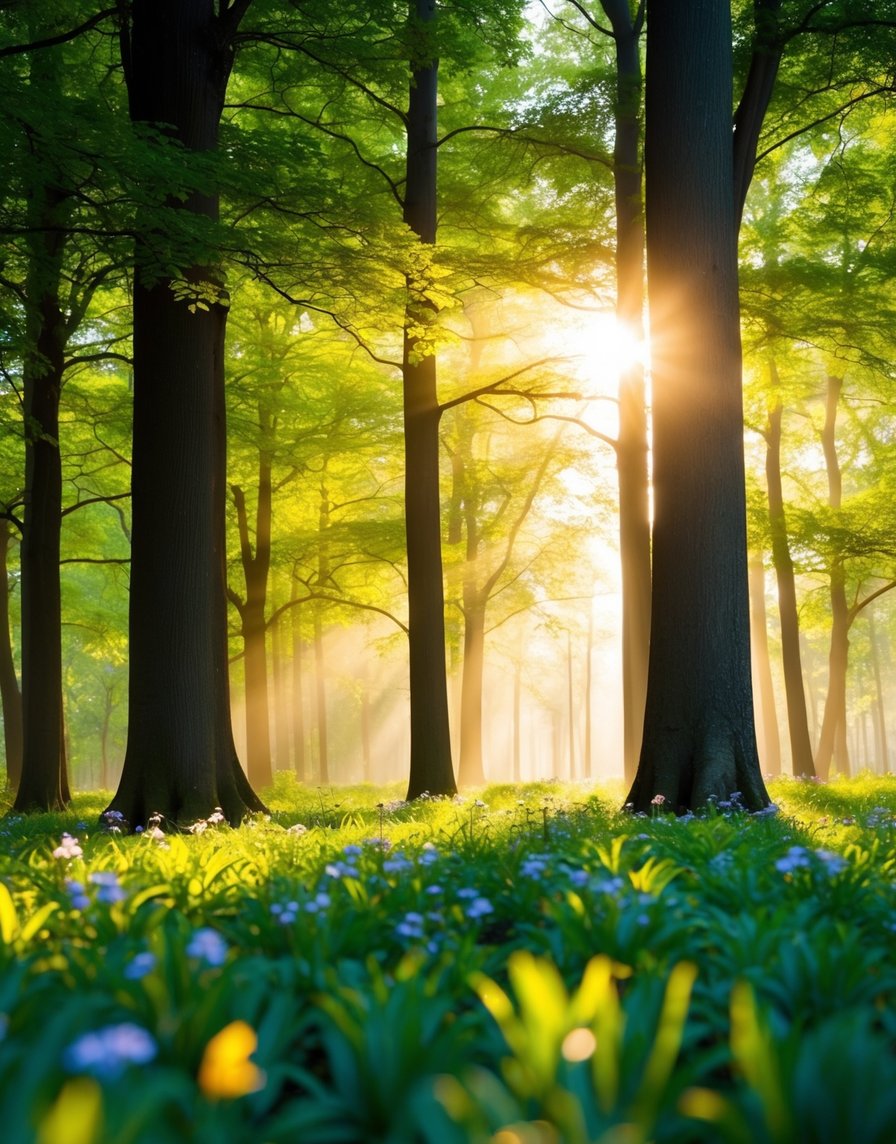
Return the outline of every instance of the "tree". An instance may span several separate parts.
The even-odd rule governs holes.
[[[646,235],[653,377],[654,505],[651,641],[644,737],[638,771],[628,801],[637,811],[650,811],[653,798],[662,798],[670,809],[696,808],[739,791],[746,806],[755,811],[769,804],[760,771],[754,726],[750,671],[745,494],[736,226],[731,138],[732,70],[730,10],[727,0],[656,0],[648,5],[646,95]]]
[[[232,823],[263,806],[243,776],[231,735],[227,669],[224,527],[226,490],[225,465],[224,339],[228,304],[220,269],[214,263],[214,235],[220,207],[207,159],[214,156],[226,86],[233,60],[233,40],[249,0],[216,5],[210,0],[136,0],[122,41],[131,115],[136,130],[152,137],[162,163],[174,157],[183,182],[139,217],[133,306],[134,398],[132,493],[133,530],[130,605],[130,664],[128,740],[121,782],[110,807],[135,825],[157,812],[176,822],[205,818],[219,805]]]

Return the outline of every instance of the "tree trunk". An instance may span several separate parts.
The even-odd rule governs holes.
[[[224,571],[225,451],[223,354],[227,303],[217,268],[191,265],[174,281],[160,267],[174,256],[156,247],[161,241],[158,217],[144,217],[136,251],[137,271],[134,287],[134,430],[132,477],[133,528],[130,605],[130,664],[128,741],[121,781],[111,805],[135,825],[156,812],[177,823],[205,818],[219,805],[234,824],[249,810],[262,808],[238,765],[230,723],[226,654],[226,608]],[[132,121],[164,125],[184,148],[184,163],[192,153],[214,151],[231,58],[234,7],[217,16],[212,0],[134,0],[126,64]],[[211,223],[218,218],[217,194],[193,192],[181,203],[166,202],[173,226],[178,210]],[[199,306],[189,292],[194,289],[201,294]]]
[[[300,607],[296,605],[291,609],[292,617],[292,718],[293,764],[296,777],[299,782],[306,782],[305,728],[303,682],[303,657],[304,651],[301,633]]]
[[[585,671],[584,698],[585,718],[583,756],[583,777],[589,781],[593,776],[592,739],[592,666],[594,646],[594,602],[592,598],[589,602],[589,611]]]
[[[827,779],[833,765],[839,773],[849,775],[850,766],[846,735],[846,686],[848,663],[850,612],[846,596],[845,569],[842,560],[834,556],[830,574],[830,595],[832,620],[829,657],[828,687],[815,763],[819,778]],[[822,443],[825,459],[831,509],[839,511],[842,500],[842,479],[836,445],[836,419],[843,378],[828,376],[825,422],[822,431]]]
[[[15,790],[20,782],[22,763],[22,699],[16,672],[11,634],[9,605],[10,595],[8,564],[8,553],[11,536],[10,522],[3,517],[0,521],[0,699],[2,703],[7,781],[10,788]]]
[[[815,776],[802,669],[799,622],[793,564],[789,547],[781,470],[782,402],[777,396],[769,409],[765,434],[766,446],[766,471],[772,556],[776,578],[782,646],[782,657],[790,743],[792,772],[795,776],[807,778]],[[777,368],[771,362],[771,379],[776,388],[778,383]]]
[[[26,289],[28,346],[23,371],[26,458],[24,526],[21,547],[22,768],[14,808],[16,812],[61,810],[66,804],[67,780],[63,780],[61,606],[59,569],[62,498],[62,473],[59,443],[59,404],[63,381],[66,332],[60,294],[68,196],[45,171],[46,178],[33,189],[28,216],[33,227]],[[35,62],[32,77],[53,84],[55,77]]]
[[[444,591],[442,570],[439,483],[439,416],[435,350],[418,331],[431,325],[434,310],[425,293],[426,267],[409,277],[402,366],[405,439],[405,502],[408,574],[410,718],[410,771],[407,798],[412,800],[425,792],[435,795],[451,795],[457,791],[451,757],[445,653]],[[431,58],[430,46],[424,41],[419,44],[419,58],[430,61],[413,69],[407,118],[407,162],[403,219],[421,242],[421,263],[430,255],[436,240],[437,174],[437,60]],[[435,17],[435,0],[410,0],[410,18],[422,39]]]
[[[651,640],[644,736],[638,771],[628,801],[638,811],[649,812],[654,796],[662,796],[668,809],[699,808],[739,790],[748,809],[757,810],[770,803],[760,772],[754,725],[750,664],[740,331],[731,139],[732,72],[730,7],[726,0],[653,0],[648,5],[646,132],[646,201],[648,274],[653,372],[654,520]]]
[[[765,570],[761,556],[756,555],[749,560],[749,575],[751,635],[751,643],[753,654],[754,690],[759,700],[760,717],[757,722],[762,732],[760,739],[760,759],[765,775],[779,775],[781,770],[780,740],[768,644],[767,620],[765,601]]]
[[[485,625],[485,601],[481,599],[474,585],[464,584],[464,634],[460,734],[459,783],[460,787],[481,786],[486,782],[482,754],[482,703]]]
[[[647,684],[647,670],[650,633],[651,579],[647,421],[644,368],[641,362],[632,362],[621,371],[619,382],[619,428],[616,448],[619,500],[622,619],[623,738],[625,782],[634,782],[641,745]],[[616,217],[616,316],[619,324],[639,346],[644,341],[644,231],[641,148],[641,97],[640,24],[634,25],[628,0],[601,0],[612,27],[616,57],[615,135],[613,165]]]
[[[522,668],[521,659],[518,657],[514,665],[513,702],[513,728],[512,781],[517,784],[521,782],[521,684]]]
[[[315,693],[318,755],[318,782],[322,785],[326,785],[330,782],[328,752],[328,737],[324,641],[320,609],[316,606],[314,618]]]
[[[875,683],[876,698],[875,709],[875,730],[876,772],[884,774],[889,773],[888,747],[886,726],[884,693],[882,679],[877,627],[875,623],[873,611],[869,609],[868,615],[871,662]]]

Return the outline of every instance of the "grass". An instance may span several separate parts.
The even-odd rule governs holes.
[[[888,1144],[896,1137],[896,882],[896,779],[867,777],[823,785],[781,780],[772,786],[780,815],[746,816],[734,801],[699,819],[633,818],[617,814],[621,791],[545,784],[490,787],[475,797],[403,804],[394,789],[306,790],[282,778],[268,800],[273,812],[236,830],[211,822],[189,836],[124,836],[95,826],[105,802],[99,795],[76,798],[72,813],[0,821],[0,1123],[9,1144],[148,1144],[159,1140],[257,1144],[346,1142],[544,1144],[680,1142]]]

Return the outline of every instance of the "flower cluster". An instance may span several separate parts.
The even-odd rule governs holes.
[[[145,1065],[157,1056],[157,1045],[151,1035],[143,1028],[131,1022],[125,1022],[81,1035],[65,1051],[63,1062],[66,1069],[74,1073],[86,1073],[102,1080],[117,1080],[130,1065]]]
[[[60,845],[53,850],[53,857],[57,859],[68,860],[83,857],[83,850],[79,844],[79,840],[67,833],[63,833]]]

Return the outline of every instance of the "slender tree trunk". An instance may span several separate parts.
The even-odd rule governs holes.
[[[166,276],[172,255],[158,246],[163,240],[156,214],[142,218],[134,293],[134,432],[132,478],[133,529],[130,605],[130,665],[128,741],[121,781],[111,806],[136,825],[157,811],[170,820],[187,822],[208,816],[217,805],[234,824],[250,809],[262,808],[239,766],[232,735],[227,674],[224,529],[226,448],[223,358],[227,303],[218,269],[199,265],[184,268],[176,281]],[[165,124],[184,149],[183,154],[214,152],[231,59],[231,39],[244,5],[232,5],[218,15],[213,0],[133,0],[131,33],[124,41],[131,114],[134,123]],[[217,194],[195,192],[179,203],[167,202],[173,227],[181,211],[207,223],[218,220]],[[201,292],[203,305],[195,305],[190,291]]]
[[[360,682],[361,686],[360,724],[362,755],[362,778],[364,782],[372,782],[371,717],[370,675],[368,658],[365,654],[362,665]]]
[[[410,714],[410,772],[407,799],[413,799],[424,793],[449,796],[457,791],[451,756],[445,653],[444,591],[442,569],[439,482],[439,410],[437,394],[435,349],[417,331],[430,325],[434,310],[426,296],[426,266],[414,279],[409,275],[402,367],[405,438],[405,502],[408,574]],[[420,241],[421,263],[430,256],[436,240],[437,212],[437,63],[425,36],[435,17],[435,0],[410,0],[410,20],[420,38],[418,57],[430,61],[413,69],[407,118],[407,163],[403,219]]]
[[[662,796],[668,809],[695,808],[739,790],[748,809],[757,810],[770,803],[760,771],[753,718],[750,660],[740,331],[731,139],[732,74],[730,6],[726,0],[654,0],[648,3],[646,130],[646,219],[653,378],[654,501],[652,621],[647,703],[640,766],[628,800],[637,811],[649,811],[654,796]]]
[[[592,741],[592,668],[594,645],[594,602],[592,598],[589,603],[584,693],[585,721],[583,755],[583,777],[589,781],[593,776]]]
[[[751,643],[753,653],[754,691],[759,700],[760,717],[758,724],[762,732],[760,739],[760,760],[766,775],[778,775],[781,771],[780,740],[768,644],[767,620],[765,602],[765,570],[761,555],[750,557],[749,568]]]
[[[327,785],[330,781],[328,753],[328,735],[325,652],[321,613],[319,608],[315,608],[314,623],[315,687],[317,736],[318,742],[318,782],[322,785]]]
[[[848,664],[850,613],[846,596],[845,569],[843,561],[835,556],[830,572],[831,630],[829,658],[828,687],[815,763],[819,777],[826,779],[833,763],[839,773],[849,775],[850,766],[846,735],[846,687]],[[842,479],[836,444],[836,420],[843,378],[828,376],[825,422],[822,431],[822,443],[825,459],[829,493],[829,505],[835,512],[840,509],[842,501]]]
[[[577,776],[577,764],[575,746],[575,702],[573,663],[572,639],[571,632],[567,632],[567,717],[569,732],[568,752],[569,762],[569,781],[574,781]]]
[[[800,646],[800,635],[794,571],[788,538],[781,469],[782,403],[777,396],[769,409],[765,434],[766,446],[766,471],[772,556],[776,578],[782,645],[782,656],[791,756],[792,773],[798,777],[815,777],[815,771],[807,714]],[[779,383],[776,365],[771,362],[772,385],[777,388]]]
[[[650,632],[651,578],[647,420],[644,366],[637,360],[622,368],[619,380],[619,429],[616,449],[619,490],[620,546],[622,601],[623,736],[625,781],[630,785],[634,781],[641,745],[647,684],[647,669]],[[634,24],[628,0],[600,0],[611,23],[615,45],[616,73],[614,162],[613,167],[616,214],[616,316],[619,324],[639,346],[644,340],[644,230],[641,147],[641,106],[642,84],[640,53],[641,23]]]
[[[306,782],[305,728],[303,682],[303,657],[304,651],[301,631],[300,606],[295,606],[291,609],[292,617],[292,717],[293,763],[296,777],[299,782]]]
[[[481,786],[486,782],[482,754],[482,705],[485,627],[485,601],[481,599],[475,585],[467,583],[464,587],[464,634],[460,734],[459,783],[460,787]]]
[[[521,660],[518,656],[514,664],[513,701],[513,752],[512,756],[513,762],[512,781],[517,784],[521,782],[521,688],[522,665]]]
[[[10,788],[16,789],[20,781],[22,764],[22,699],[15,667],[10,622],[10,593],[8,563],[8,553],[11,536],[10,522],[4,518],[0,520],[0,699],[2,703],[7,781]]]
[[[873,611],[869,609],[868,613],[871,662],[875,683],[876,698],[875,709],[875,739],[877,771],[884,774],[889,772],[888,747],[886,726],[884,693],[882,682],[880,655],[877,627],[875,623]]]

